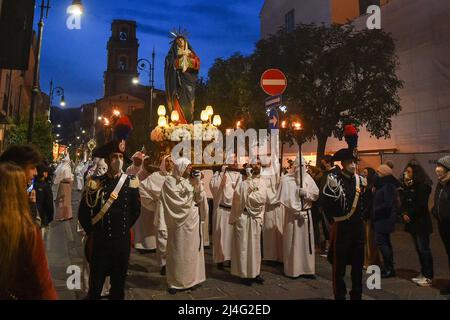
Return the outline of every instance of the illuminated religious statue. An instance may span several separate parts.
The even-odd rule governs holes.
[[[174,110],[178,111],[179,117],[179,123],[192,123],[194,110],[195,98],[195,90],[200,68],[200,60],[188,42],[186,35],[180,32],[170,32],[174,39],[171,43],[171,47],[165,60],[165,86],[167,98],[167,102],[169,113]]]

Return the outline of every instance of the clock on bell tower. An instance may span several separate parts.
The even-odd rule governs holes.
[[[138,76],[137,70],[138,50],[139,44],[136,35],[136,22],[127,20],[113,20],[111,28],[112,33],[107,45],[108,55],[107,69],[104,75],[104,96],[107,97],[123,93],[127,93],[131,94],[133,90],[132,78]]]

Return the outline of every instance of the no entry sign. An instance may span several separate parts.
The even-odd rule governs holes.
[[[284,73],[277,69],[269,69],[264,72],[261,78],[261,86],[265,93],[271,96],[280,95],[286,90],[287,86],[287,79]]]

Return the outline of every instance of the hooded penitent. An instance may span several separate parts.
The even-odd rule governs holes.
[[[60,181],[67,180],[73,180],[73,176],[71,168],[71,161],[68,153],[58,166],[55,171],[55,173],[54,184],[58,184],[62,182]]]

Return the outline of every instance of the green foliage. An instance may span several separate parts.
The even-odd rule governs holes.
[[[220,114],[222,118],[222,128],[233,128],[238,119],[243,120],[247,127],[260,128],[267,127],[267,120],[265,119],[264,104],[254,102],[254,89],[250,81],[251,59],[238,53],[236,53],[227,59],[218,58],[208,72],[208,79],[206,83],[203,79],[197,87],[201,89],[197,92],[197,102],[213,106],[216,114]],[[197,108],[204,108],[203,104],[196,103]]]
[[[230,126],[238,117],[245,116],[249,128],[267,128],[264,109],[264,101],[266,97],[259,85],[262,73],[269,68],[278,68],[285,72],[288,79],[288,87],[283,96],[284,103],[288,106],[289,113],[299,115],[303,125],[305,140],[318,139],[318,157],[324,154],[327,139],[333,135],[338,138],[342,138],[344,124],[351,123],[366,127],[369,133],[378,138],[389,138],[392,127],[391,118],[399,113],[401,109],[398,92],[402,85],[396,74],[398,59],[395,53],[395,45],[391,35],[381,30],[365,30],[357,31],[350,25],[317,26],[311,25],[298,25],[293,32],[287,33],[281,29],[276,35],[259,41],[253,54],[247,57],[236,54],[227,59],[217,59],[209,72],[207,82],[203,84],[205,97],[223,117],[225,126]]]
[[[43,156],[47,161],[53,160],[52,152],[53,144],[55,138],[52,133],[52,128],[46,117],[42,115],[37,115],[35,125],[34,127],[32,143],[39,149]],[[15,126],[11,130],[8,135],[7,140],[7,145],[18,144],[26,144],[27,142],[28,119],[23,119],[19,121],[16,121]]]

